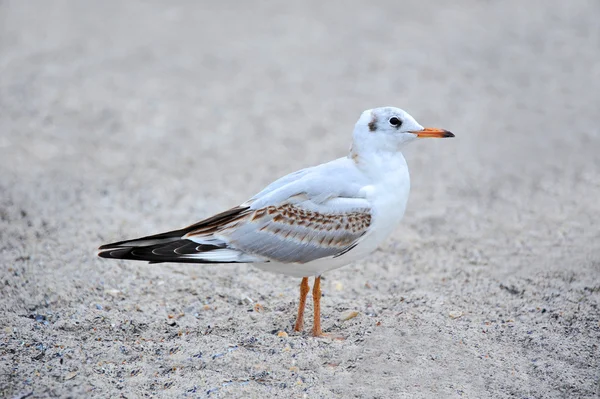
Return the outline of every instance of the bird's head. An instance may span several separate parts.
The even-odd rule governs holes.
[[[418,123],[412,116],[405,111],[401,109],[393,107],[382,107],[364,111],[355,126],[354,133],[354,143],[363,150],[370,149],[376,151],[399,151],[402,146],[418,138],[439,138],[454,137],[454,134],[444,129],[432,128],[425,128]]]

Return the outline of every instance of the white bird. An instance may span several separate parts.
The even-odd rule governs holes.
[[[295,327],[295,331],[302,331],[306,297],[309,291],[308,276],[315,276],[313,291],[314,311],[313,336],[323,336],[320,321],[320,276],[325,272],[348,264],[364,257],[375,250],[392,231],[404,215],[410,189],[410,180],[407,163],[401,152],[404,146],[417,138],[434,137],[455,137],[450,131],[434,128],[425,128],[404,110],[392,107],[383,107],[364,111],[354,127],[352,146],[349,155],[330,162],[300,170],[280,178],[240,205],[182,229],[136,239],[107,244],[100,247],[99,256],[106,258],[142,260],[152,263],[169,262],[208,263],[251,263],[261,269],[303,278],[300,287],[300,301]]]

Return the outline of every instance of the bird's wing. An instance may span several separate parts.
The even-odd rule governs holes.
[[[198,243],[209,242],[215,239],[226,244],[230,248],[265,260],[286,263],[306,263],[317,259],[338,255],[353,247],[367,231],[371,223],[371,215],[370,208],[365,200],[349,198],[332,198],[321,204],[317,204],[307,199],[304,193],[300,193],[284,202],[252,210],[242,218],[224,226],[206,228],[203,226],[186,234],[185,238]]]
[[[219,214],[183,229],[144,238],[105,245],[101,249],[100,256],[118,258],[145,260],[156,262],[190,262],[207,263],[230,262],[261,262],[304,263],[322,258],[339,256],[353,248],[367,232],[371,224],[371,204],[363,195],[363,185],[359,178],[346,168],[342,159],[292,174],[280,179],[240,206]]]

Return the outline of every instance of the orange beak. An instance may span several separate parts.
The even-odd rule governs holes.
[[[433,128],[424,128],[423,130],[417,131],[411,131],[410,133],[416,134],[418,138],[440,138],[455,137],[455,135],[449,131],[443,129]]]

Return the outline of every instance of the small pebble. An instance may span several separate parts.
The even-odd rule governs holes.
[[[283,338],[287,338],[288,336],[287,332],[283,331],[279,331],[277,334],[278,337]]]
[[[245,296],[242,298],[242,302],[247,305],[254,303],[254,302],[249,296]]]
[[[346,321],[351,319],[354,318],[359,315],[359,312],[357,311],[347,311],[341,314],[340,318],[341,321]]]
[[[65,377],[65,381],[73,379],[74,377],[78,375],[78,371],[76,371],[68,373]]]
[[[115,289],[105,289],[104,292],[106,294],[115,297],[119,296],[123,293],[119,290]]]
[[[449,317],[452,319],[457,319],[463,316],[463,312],[461,311],[453,311],[449,312]]]

